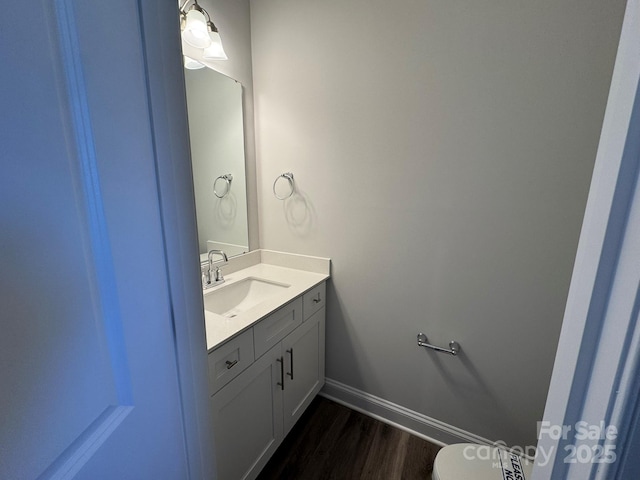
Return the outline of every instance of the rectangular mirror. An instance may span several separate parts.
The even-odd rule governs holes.
[[[200,254],[205,254],[212,249],[222,250],[229,256],[239,255],[248,251],[248,229],[243,117],[242,85],[235,80],[208,68],[185,70],[185,77],[197,221],[199,249]]]

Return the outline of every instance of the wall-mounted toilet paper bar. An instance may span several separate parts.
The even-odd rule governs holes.
[[[425,347],[440,352],[447,353],[456,356],[460,350],[460,346],[458,342],[454,341],[449,342],[449,349],[437,346],[427,343],[427,336],[423,333],[419,333],[417,336],[418,346]]]

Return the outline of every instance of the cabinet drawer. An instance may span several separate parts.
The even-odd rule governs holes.
[[[246,368],[254,362],[254,355],[253,334],[251,328],[231,340],[215,350],[208,355],[208,360],[210,395],[212,395],[234,378]]]
[[[321,308],[325,306],[326,298],[326,282],[321,283],[303,295],[303,319],[306,320],[317,311]]]
[[[255,358],[258,358],[265,353],[284,338],[289,333],[302,323],[302,299],[299,297],[262,320],[253,327],[255,350]]]

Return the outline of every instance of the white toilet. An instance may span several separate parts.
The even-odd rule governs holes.
[[[449,445],[441,449],[435,457],[432,480],[527,480],[531,478],[533,463],[523,458],[498,448],[468,443]]]

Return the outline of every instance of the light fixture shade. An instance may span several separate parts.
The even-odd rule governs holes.
[[[211,42],[211,39],[208,34],[207,22],[203,13],[195,9],[192,9],[187,13],[186,18],[185,27],[182,33],[182,36],[185,42],[194,47],[199,48],[205,48],[209,46]]]
[[[218,32],[214,31],[208,32],[211,42],[211,43],[208,47],[204,49],[203,54],[203,58],[209,60],[227,60],[228,58],[223,48],[221,38]]]
[[[185,55],[184,58],[184,67],[187,69],[191,70],[200,69],[205,67],[205,65]]]

